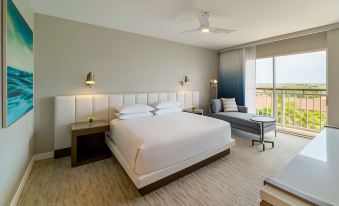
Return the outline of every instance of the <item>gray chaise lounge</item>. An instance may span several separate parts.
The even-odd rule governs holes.
[[[250,118],[258,115],[247,113],[247,107],[242,106],[238,106],[238,108],[239,112],[223,112],[223,109],[221,99],[212,99],[210,105],[211,113],[211,117],[212,117],[226,121],[230,123],[232,128],[248,132],[259,135],[261,135],[260,123],[256,122],[250,120]],[[277,123],[274,122],[270,123],[264,123],[264,133],[269,132],[274,130],[275,132],[275,137],[276,135],[276,124]]]

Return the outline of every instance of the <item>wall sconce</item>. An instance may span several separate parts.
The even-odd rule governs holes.
[[[187,77],[189,76],[184,76],[182,81],[180,81],[180,83],[183,87],[184,85],[185,84],[186,84],[190,82],[189,78]]]
[[[94,85],[96,83],[94,78],[94,74],[91,72],[90,71],[87,75],[86,80],[86,85],[88,85],[91,89],[92,85]]]
[[[217,87],[218,81],[215,79],[211,79],[210,82],[210,87],[215,89],[214,93],[215,91],[215,97],[217,100],[218,96],[218,85]]]
[[[210,86],[212,87],[216,87],[218,82],[216,79],[211,79],[210,82]]]

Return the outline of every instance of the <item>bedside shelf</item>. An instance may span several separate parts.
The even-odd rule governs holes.
[[[112,155],[110,151],[105,142],[105,132],[109,130],[109,126],[108,122],[104,121],[99,121],[95,122],[90,127],[87,122],[77,123],[71,125],[72,131],[72,167],[78,166],[84,164],[104,159],[109,157]]]
[[[193,113],[194,114],[203,115],[204,112],[203,109],[198,108],[194,109],[190,108],[183,109],[184,112]]]

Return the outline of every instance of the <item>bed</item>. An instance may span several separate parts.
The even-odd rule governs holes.
[[[170,114],[153,116],[126,120],[113,119],[110,123],[111,128],[110,137],[106,137],[106,142],[109,147],[139,191],[143,195],[148,193],[185,175],[213,161],[230,153],[230,147],[234,145],[234,141],[231,137],[231,132],[230,123],[212,118],[184,112],[176,112]]]
[[[199,91],[161,91],[159,92],[125,93],[113,94],[80,95],[60,96],[56,96],[54,104],[55,108],[54,117],[54,146],[55,154],[59,153],[64,154],[71,146],[71,139],[70,124],[87,121],[88,116],[94,115],[97,120],[104,120],[111,123],[112,129],[110,138],[106,138],[106,142],[122,166],[141,194],[145,194],[179,178],[219,158],[229,154],[230,148],[234,143],[231,137],[231,132],[230,125],[224,121],[187,113],[183,113],[167,116],[154,116],[141,120],[141,119],[130,121],[120,121],[116,119],[114,107],[119,105],[142,104],[152,105],[156,103],[170,101],[180,103],[181,109],[190,108],[194,105],[199,105]],[[161,156],[159,150],[164,153]]]

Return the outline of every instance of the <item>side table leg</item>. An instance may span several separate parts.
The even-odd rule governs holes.
[[[261,127],[261,143],[263,146],[263,151],[265,151],[264,135],[264,123],[262,122],[260,123]]]

